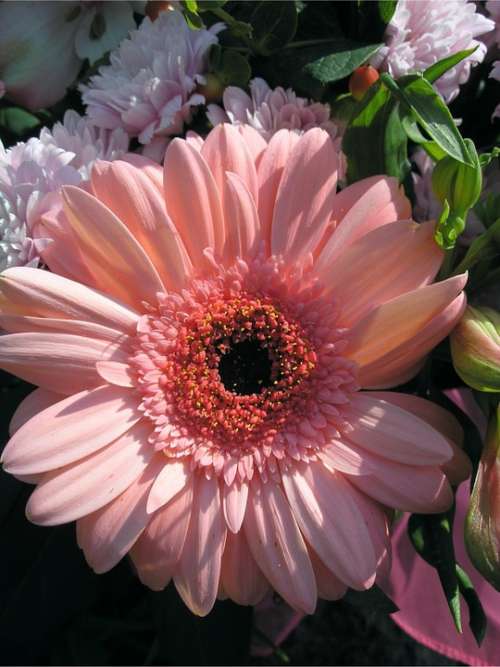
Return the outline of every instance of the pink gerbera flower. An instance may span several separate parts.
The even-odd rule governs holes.
[[[337,157],[328,133],[316,128],[300,136],[282,129],[266,144],[257,133],[223,125],[214,128],[200,148],[176,138],[167,149],[163,184],[161,168],[145,159],[96,163],[87,190],[70,185],[62,190],[67,221],[79,244],[72,270],[91,286],[41,270],[23,267],[6,270],[0,280],[1,326],[10,333],[0,338],[0,366],[39,386],[20,406],[12,421],[13,435],[2,456],[6,470],[38,485],[28,503],[27,516],[41,526],[77,521],[78,541],[95,572],[107,571],[129,552],[142,582],[157,591],[172,579],[186,604],[197,614],[207,614],[218,596],[253,605],[272,587],[296,609],[312,613],[318,596],[336,600],[348,587],[368,589],[389,563],[388,522],[391,508],[421,512],[443,511],[453,498],[443,465],[456,481],[468,473],[467,460],[453,442],[457,432],[452,418],[431,402],[402,394],[371,391],[403,383],[417,372],[425,354],[449,332],[465,308],[464,275],[431,285],[443,257],[433,240],[433,225],[410,222],[410,206],[394,179],[376,175],[336,193]]]

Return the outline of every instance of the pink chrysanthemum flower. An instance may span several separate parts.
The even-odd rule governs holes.
[[[485,44],[475,38],[494,29],[494,22],[477,12],[475,3],[464,0],[447,0],[441,3],[434,0],[399,0],[395,13],[387,27],[385,37],[386,46],[382,47],[371,60],[372,65],[388,72],[396,78],[412,72],[422,71],[434,63],[459,51],[477,47],[473,54],[443,75],[434,85],[448,103],[458,95],[460,85],[468,81],[471,65],[482,61],[486,52]]]
[[[500,0],[488,0],[485,6],[489,16],[494,22],[495,25],[494,32],[488,34],[484,41],[489,48],[495,44],[500,47]]]
[[[318,596],[336,600],[349,587],[366,590],[389,564],[389,508],[421,512],[443,511],[453,499],[443,467],[455,482],[468,473],[467,459],[454,443],[457,428],[451,415],[421,398],[378,390],[403,383],[418,371],[427,352],[449,333],[465,308],[464,275],[431,285],[443,257],[433,240],[433,225],[410,222],[410,207],[395,179],[376,175],[336,193],[337,157],[328,133],[316,128],[300,136],[282,129],[267,143],[249,127],[244,135],[230,125],[220,125],[211,132],[199,149],[177,138],[167,148],[164,169],[142,158],[130,162],[96,163],[87,190],[69,186],[62,189],[68,224],[77,241],[81,283],[40,269],[13,268],[0,276],[0,324],[8,333],[0,338],[0,366],[39,386],[18,408],[11,425],[13,435],[3,454],[4,469],[37,485],[26,510],[29,518],[41,526],[77,521],[78,541],[95,572],[107,571],[129,552],[141,580],[153,589],[163,589],[172,578],[185,603],[197,614],[207,614],[218,596],[253,605],[272,587],[296,609],[313,612]]]
[[[90,122],[73,111],[66,111],[63,123],[56,123],[52,130],[43,127],[39,138],[30,138],[27,143],[21,142],[6,151],[0,140],[0,270],[13,266],[38,263],[40,252],[45,243],[41,238],[34,240],[36,227],[42,215],[51,208],[53,201],[50,196],[58,192],[63,184],[75,185],[88,178],[90,169],[97,158],[112,160],[123,154],[128,149],[128,137],[121,129],[111,132],[94,128]]]
[[[492,66],[492,69],[489,75],[489,77],[495,80],[500,82],[500,61],[495,61]],[[492,120],[500,116],[500,104],[498,104],[494,111],[492,115]]]
[[[310,101],[297,95],[293,90],[280,87],[273,89],[261,78],[255,78],[249,83],[250,95],[238,87],[230,86],[225,89],[223,96],[223,108],[214,104],[208,105],[207,116],[213,126],[228,122],[241,128],[252,127],[268,142],[279,129],[288,129],[300,134],[315,127],[320,127],[329,133],[340,156],[339,171],[339,179],[343,179],[346,166],[345,156],[341,152],[341,138],[338,128],[330,118],[330,105]]]
[[[296,95],[292,89],[285,90],[281,86],[272,90],[262,78],[255,78],[249,82],[250,95],[238,87],[230,86],[225,89],[223,96],[223,108],[214,104],[208,106],[207,116],[214,126],[221,123],[228,122],[237,125],[251,125],[267,142],[279,129],[287,129],[302,133],[314,127],[320,127],[328,131],[334,139],[338,133],[336,126],[330,119],[330,109],[328,105],[307,100]]]
[[[121,127],[132,137],[137,137],[141,144],[147,145],[151,154],[163,154],[167,141],[166,137],[180,133],[185,122],[190,119],[193,107],[205,103],[204,96],[196,92],[197,85],[206,83],[205,77],[209,48],[217,42],[217,34],[224,28],[223,24],[217,23],[209,29],[191,30],[180,12],[174,10],[161,12],[153,23],[147,16],[139,28],[130,35],[110,57],[111,64],[100,68],[98,74],[90,79],[89,85],[80,86],[89,116],[98,127],[112,129]]]

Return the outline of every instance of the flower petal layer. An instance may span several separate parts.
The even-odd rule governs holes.
[[[73,464],[46,474],[31,496],[26,509],[27,516],[31,521],[40,525],[57,525],[78,519],[99,509],[121,494],[138,478],[155,454],[147,439],[151,428],[147,422],[141,421],[109,446]]]

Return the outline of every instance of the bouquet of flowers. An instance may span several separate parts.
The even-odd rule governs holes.
[[[8,663],[17,657],[40,664],[118,664],[129,651],[142,664],[246,664],[251,630],[281,655],[263,620],[290,615],[289,628],[327,602],[344,599],[392,618],[413,637],[453,659],[482,665],[500,658],[500,531],[500,130],[500,0],[393,0],[340,2],[211,0],[0,2],[0,353],[3,443],[1,489],[4,619]],[[26,624],[36,628],[26,648]]]

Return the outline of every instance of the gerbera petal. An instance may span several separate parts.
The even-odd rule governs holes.
[[[373,176],[362,180],[347,187],[336,195],[331,213],[331,223],[334,230],[327,241],[321,253],[321,260],[324,265],[329,265],[350,245],[355,241],[372,230],[392,222],[411,218],[411,206],[396,178],[384,176]]]
[[[467,275],[465,274],[406,293],[376,307],[358,322],[349,333],[349,341],[344,354],[359,365],[361,370],[369,364],[416,337],[423,327],[439,315],[460,294],[467,280]],[[445,331],[443,337],[449,332]],[[426,352],[421,353],[422,358]]]
[[[245,481],[241,482],[236,478],[230,485],[224,484],[223,489],[223,507],[225,519],[229,530],[233,533],[239,533],[245,515],[249,489],[248,485]]]
[[[222,199],[224,199],[225,177],[226,172],[233,172],[241,178],[254,201],[256,206],[258,205],[258,184],[255,163],[245,140],[236,127],[225,123],[217,126],[207,137],[202,148],[201,153],[209,167],[219,190]],[[226,219],[225,223],[226,227],[232,222]]]
[[[199,151],[180,139],[173,139],[166,152],[164,164],[164,185],[167,213],[178,231],[194,266],[205,266],[203,251],[209,247],[221,253],[224,242],[224,224],[222,207],[218,189],[213,176],[206,162]]]
[[[331,139],[326,131],[316,128],[310,130],[303,135],[292,150],[284,170],[278,190],[271,231],[271,250],[273,254],[285,256],[289,262],[313,251],[323,235],[330,220],[336,189],[338,161]]]
[[[262,228],[262,237],[266,242],[269,250],[271,243],[271,229],[277,193],[282,177],[285,166],[288,162],[292,149],[299,140],[299,135],[288,130],[279,130],[271,139],[260,160],[257,171],[259,188],[258,210]]]
[[[5,469],[13,474],[28,474],[44,472],[72,463],[108,445],[129,430],[143,415],[137,410],[137,398],[132,394],[111,386],[103,386],[96,389],[82,392],[59,401],[33,417],[14,434],[3,451],[2,460]]]
[[[250,259],[255,255],[260,237],[260,223],[254,201],[244,182],[237,174],[226,172],[224,186],[224,214],[226,222],[226,236],[224,252],[224,260],[227,265],[232,264],[237,257]]]
[[[63,399],[63,395],[43,389],[38,388],[33,391],[19,404],[12,417],[9,426],[9,433],[11,437],[14,433],[33,417],[47,408]]]
[[[318,597],[325,600],[332,601],[338,600],[344,596],[348,588],[331,570],[327,568],[310,546],[308,549],[315,576],[318,592]]]
[[[179,561],[185,542],[189,526],[192,508],[193,494],[193,482],[192,477],[180,492],[166,505],[159,510],[151,519],[145,530],[130,551],[131,558],[138,572],[140,580],[152,590],[162,590],[169,582]]]
[[[65,211],[69,222],[78,239],[80,249],[87,266],[104,290],[125,303],[140,307],[144,300],[154,304],[156,293],[164,290],[163,284],[155,268],[142,248],[124,224],[108,208],[92,195],[75,186],[63,186],[62,193]]]
[[[398,345],[360,368],[358,377],[360,385],[366,388],[382,388],[396,386],[404,383],[411,379],[419,370],[423,361],[423,357],[427,354],[442,340],[448,335],[460,319],[466,307],[466,295],[462,293],[418,331]]]
[[[192,272],[191,263],[179,233],[167,215],[163,190],[161,180],[151,178],[149,170],[143,167],[139,168],[121,160],[110,162],[96,161],[91,173],[92,187],[95,194],[127,227],[145,251],[153,263],[164,284],[170,289],[182,289]],[[154,166],[159,169],[161,179],[161,170],[158,164]]]
[[[250,496],[243,525],[251,552],[258,565],[275,590],[292,606],[307,613],[313,613],[316,606],[317,594],[314,575],[306,546],[285,496],[278,485],[273,482],[262,484],[256,479],[251,482]]]
[[[96,362],[102,359],[119,357],[121,353],[114,343],[107,341],[60,333],[17,333],[0,336],[0,368],[13,373],[25,380],[54,392],[66,395],[99,386],[103,382],[96,370]]]
[[[146,469],[123,493],[108,504],[95,512],[83,517],[77,521],[77,537],[79,546],[84,552],[87,562],[97,574],[106,572],[116,565],[130,550],[152,517],[146,510],[146,504],[151,486],[164,463],[163,455],[158,455],[151,462]]]
[[[136,312],[99,292],[73,281],[43,270],[26,267],[16,267],[4,271],[0,277],[1,307],[2,312],[17,315],[29,315],[62,319],[87,321],[129,333],[135,332],[139,316]]]
[[[307,541],[313,548],[324,563],[347,585],[358,590],[369,588],[374,582],[376,570],[376,558],[369,531],[365,523],[363,514],[357,502],[357,493],[340,475],[326,469],[321,463],[298,467],[282,473],[283,484],[294,515]]]
[[[371,392],[370,395],[384,400],[414,414],[440,432],[447,440],[453,451],[453,455],[450,460],[441,465],[441,468],[448,478],[451,484],[456,485],[468,478],[471,473],[471,462],[462,449],[464,435],[463,430],[458,421],[452,414],[435,403],[417,396],[395,392]]]
[[[269,589],[269,585],[256,563],[249,549],[244,530],[237,533],[228,532],[223,555],[221,574],[221,584],[226,596],[241,605],[256,605],[261,601]]]
[[[399,221],[373,230],[356,241],[340,256],[333,262],[326,263],[320,258],[316,264],[315,269],[320,279],[339,301],[341,305],[340,322],[342,326],[350,327],[375,307],[398,296],[426,285],[434,279],[442,262],[443,252],[433,239],[434,223],[424,223],[420,225],[412,222]]]
[[[359,446],[389,460],[416,466],[427,465],[439,465],[451,459],[453,452],[446,438],[438,431],[414,414],[367,392],[359,392],[351,399],[349,422],[352,428],[345,437]]]
[[[218,478],[207,479],[203,475],[196,481],[190,525],[181,557],[174,578],[174,582],[177,590],[187,606],[197,615],[204,616],[211,610],[217,597],[220,576],[222,555],[226,537],[226,529],[223,518]]]
[[[155,453],[148,440],[151,427],[149,423],[141,421],[107,447],[73,464],[46,474],[30,498],[26,510],[27,518],[40,525],[56,525],[73,521],[99,509],[121,494],[144,470]]]
[[[268,144],[258,131],[249,125],[247,124],[242,124],[237,126],[238,131],[243,138],[249,151],[255,165],[258,167],[261,157]]]
[[[167,462],[159,472],[150,492],[147,502],[147,510],[150,515],[161,507],[165,505],[178,493],[182,490],[187,483],[190,475],[188,465],[185,460],[172,460]]]
[[[38,317],[17,315],[4,315],[0,314],[0,329],[10,333],[37,332],[48,332],[72,334],[91,338],[95,338],[115,342],[124,337],[123,332],[116,329],[112,329],[99,324],[77,320],[72,320],[43,317]]]
[[[330,439],[328,445],[320,451],[319,457],[326,462],[331,469],[344,473],[355,475],[368,474],[371,470],[369,462],[363,454],[363,452],[337,439]]]
[[[372,474],[360,476],[349,476],[350,481],[365,494],[385,505],[403,511],[422,513],[432,513],[446,511],[453,502],[453,495],[446,477],[439,468],[430,466],[408,466],[385,460],[378,470]]]
[[[132,388],[134,385],[132,370],[128,363],[116,361],[98,361],[96,364],[96,369],[101,378],[111,384],[119,387]]]

